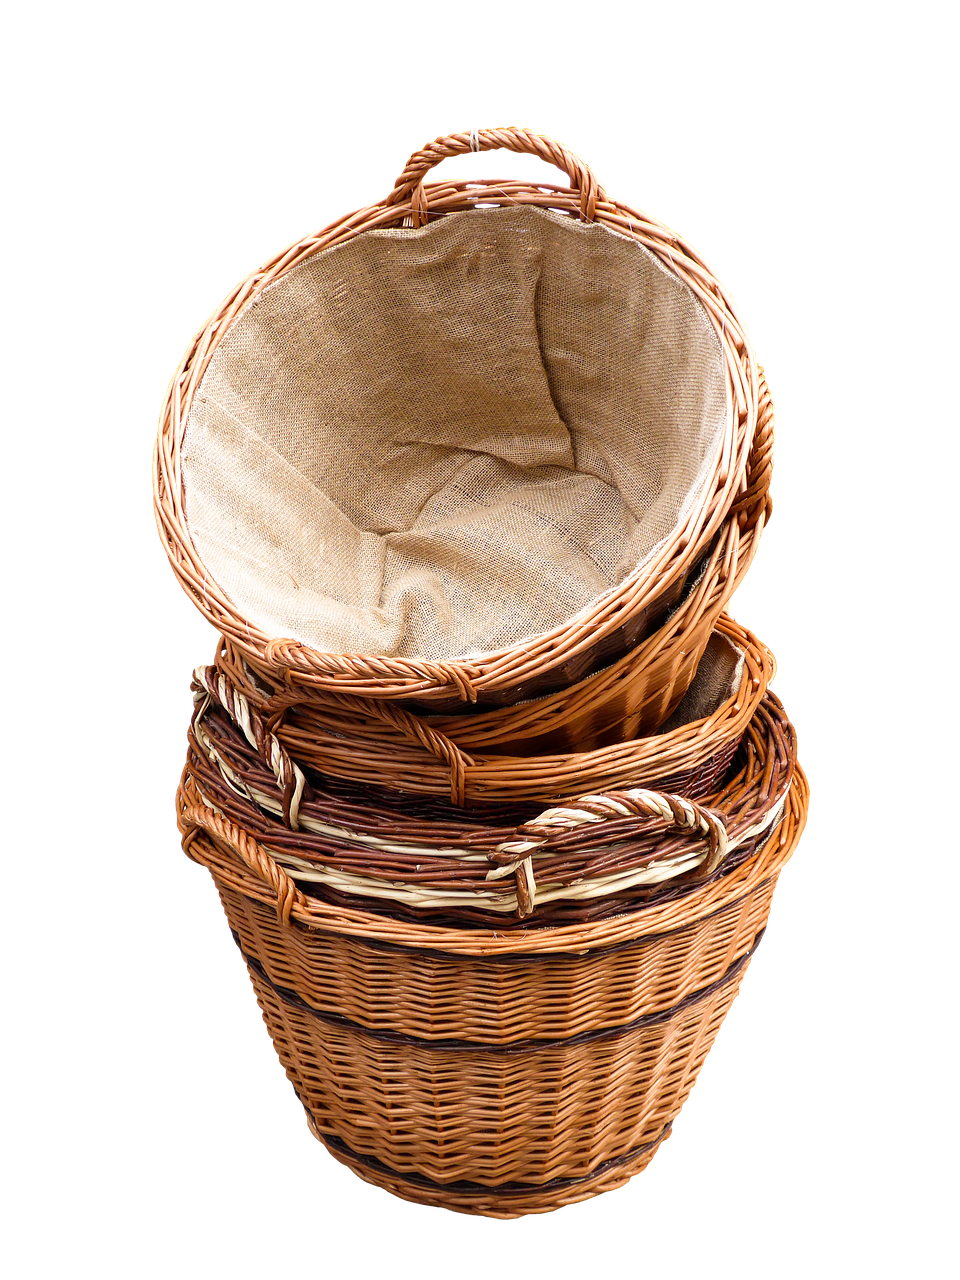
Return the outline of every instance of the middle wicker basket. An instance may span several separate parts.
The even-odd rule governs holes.
[[[717,630],[684,701],[660,735],[566,757],[487,757],[476,764],[471,790],[484,794],[484,803],[466,810],[423,795],[427,759],[410,759],[390,776],[393,788],[371,785],[370,751],[383,751],[388,759],[404,744],[351,738],[345,725],[331,740],[350,785],[337,784],[325,757],[300,766],[250,703],[215,667],[196,672],[196,705],[181,804],[199,826],[221,814],[264,844],[295,879],[337,894],[471,918],[478,912],[531,914],[538,899],[540,920],[600,898],[608,911],[668,879],[706,877],[768,829],[791,778],[792,734],[776,699],[765,691],[774,666],[772,658],[749,633],[727,618]],[[672,840],[649,842],[650,821],[667,819],[677,826]],[[543,815],[541,797],[567,802]],[[743,740],[748,754],[729,771]]]
[[[569,691],[514,708],[456,717],[419,717],[375,699],[359,699],[331,694],[291,705],[284,697],[265,692],[223,652],[203,682],[210,698],[221,700],[238,723],[249,724],[255,716],[275,734],[279,745],[294,759],[328,777],[400,790],[411,795],[449,797],[454,805],[573,799],[586,791],[648,784],[669,777],[685,785],[685,775],[738,738],[748,723],[776,669],[772,655],[755,637],[728,617],[722,617],[701,650],[695,678],[667,724],[671,732],[636,733],[631,722],[600,733],[558,733],[555,724],[573,701],[591,713],[590,691],[607,679],[604,672]]]

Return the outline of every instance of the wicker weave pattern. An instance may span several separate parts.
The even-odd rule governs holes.
[[[621,1185],[651,1160],[687,1097],[765,930],[777,878],[801,836],[809,799],[792,726],[770,689],[773,655],[722,612],[748,569],[770,513],[774,407],[731,299],[691,248],[665,227],[608,197],[586,165],[555,141],[512,127],[444,136],[413,155],[387,198],[290,247],[241,283],[195,339],[169,389],[156,445],[154,499],[159,531],[182,587],[222,635],[214,665],[195,672],[195,709],[176,811],[186,854],[210,870],[273,1042],[318,1140],[361,1178],[412,1201],[501,1218],[548,1211]],[[498,148],[533,155],[566,171],[571,185],[424,181],[443,157]]]
[[[685,923],[690,908],[715,899],[718,909],[740,882],[742,867],[679,900],[649,906],[639,913],[618,914],[594,923],[559,925],[547,929],[527,928],[512,932],[489,928],[471,929],[405,922],[363,910],[340,908],[306,896],[269,851],[239,825],[195,802],[188,771],[183,772],[177,792],[177,823],[183,834],[183,850],[227,884],[238,884],[259,901],[269,903],[284,924],[296,919],[322,929],[325,922],[334,922],[339,932],[386,942],[401,942],[413,932],[419,946],[461,954],[490,956],[538,950],[538,940],[547,940],[552,952],[578,951],[584,939],[590,948],[608,946],[647,931],[667,932],[675,925]],[[797,785],[806,788],[800,768],[791,768],[791,793]],[[761,759],[755,765],[768,777],[775,762]],[[753,867],[756,859],[751,859],[744,867]]]
[[[652,893],[663,880],[677,880],[685,887],[720,873],[734,849],[749,853],[751,839],[770,829],[792,780],[796,739],[777,699],[766,693],[745,735],[739,766],[703,807],[685,799],[639,788],[584,797],[521,822],[515,832],[473,821],[466,810],[447,823],[425,822],[414,809],[352,809],[328,796],[304,803],[286,829],[263,809],[268,805],[280,817],[297,782],[291,771],[286,797],[269,795],[270,778],[262,769],[255,782],[242,758],[233,757],[228,773],[219,775],[233,751],[221,734],[214,743],[203,733],[195,736],[181,792],[181,828],[188,840],[197,828],[217,833],[221,820],[232,814],[246,834],[256,832],[289,875],[351,893],[439,911],[467,922],[478,911],[515,911],[522,918],[537,908],[541,919],[555,919],[565,901],[595,903],[588,915],[608,914]]]
[[[529,1214],[549,1212],[620,1187],[645,1168],[670,1132],[669,1127],[657,1138],[624,1156],[606,1162],[588,1176],[575,1179],[557,1179],[546,1185],[516,1183],[490,1188],[470,1182],[439,1184],[414,1176],[401,1177],[377,1160],[352,1153],[341,1141],[320,1134],[307,1111],[308,1126],[332,1156],[366,1181],[406,1200],[465,1213],[501,1219],[510,1219]]]
[[[278,933],[275,912],[221,883],[221,897],[241,951],[258,962],[268,983],[294,993],[311,1008],[378,1031],[390,1031],[426,1040],[448,1040],[501,1045],[530,1040],[558,1040],[629,1023],[647,1014],[667,1011],[713,981],[745,955],[764,926],[775,882],[769,878],[761,888],[737,898],[716,912],[664,933],[644,934],[618,945],[570,954],[549,952],[550,937],[543,938],[543,950],[526,956],[507,955],[479,963],[470,957],[378,945],[332,933],[299,929]]]
[[[739,738],[756,709],[775,670],[772,656],[751,634],[729,619],[721,619],[717,629],[746,655],[740,689],[705,718],[658,735],[631,737],[632,719],[608,742],[562,754],[536,750],[542,739],[538,734],[502,748],[496,730],[503,713],[448,718],[422,717],[375,700],[328,694],[294,706],[250,690],[257,687],[247,672],[221,654],[216,666],[272,725],[278,739],[296,760],[330,777],[375,783],[420,795],[447,795],[457,804],[573,799],[587,791],[634,785],[642,786],[700,768],[706,759]],[[528,726],[536,728],[537,704],[530,704]],[[510,745],[522,746],[522,754],[511,754]],[[683,676],[684,693],[693,679]]]
[[[374,1156],[396,1173],[419,1174],[442,1183],[464,1179],[490,1185],[520,1181],[537,1183],[587,1176],[598,1165],[657,1139],[682,1106],[738,988],[741,967],[719,989],[666,1018],[613,1037],[570,1045],[560,1043],[513,1056],[458,1052],[408,1044],[385,1043],[351,1030],[328,1027],[282,999],[252,971],[254,988],[278,1054],[318,1131],[343,1140],[354,1152]]]

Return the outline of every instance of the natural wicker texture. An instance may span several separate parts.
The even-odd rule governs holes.
[[[337,694],[317,694],[308,702],[291,703],[283,694],[264,689],[229,649],[218,655],[216,668],[251,710],[269,723],[278,740],[294,759],[326,776],[374,784],[414,794],[450,797],[454,804],[488,804],[532,800],[570,800],[591,790],[654,785],[669,779],[682,789],[690,784],[683,778],[741,736],[775,671],[773,657],[756,638],[729,618],[719,619],[716,638],[728,640],[745,655],[738,688],[685,723],[669,722],[664,732],[644,737],[633,735],[633,719],[601,735],[595,747],[557,752],[540,745],[553,739],[556,722],[564,716],[562,695],[501,711],[457,717],[420,717],[392,703]],[[592,680],[571,689],[567,697],[590,714],[586,694],[595,686]],[[683,634],[681,629],[674,652],[679,652]],[[702,678],[708,655],[699,668]]]
[[[234,935],[245,957],[270,1034],[317,1134],[335,1157],[372,1182],[408,1199],[498,1218],[548,1211],[620,1184],[648,1162],[688,1095],[765,925],[777,876],[796,845],[806,816],[807,784],[798,767],[781,822],[753,858],[721,877],[676,899],[595,923],[531,930],[454,929],[407,922],[307,899],[262,848],[226,819],[188,836],[188,853],[212,870]]]
[[[703,762],[698,792],[714,781],[700,803],[692,798],[635,788],[590,795],[540,814],[476,810],[426,811],[416,797],[358,803],[311,782],[242,700],[224,693],[224,680],[201,670],[202,687],[181,794],[181,830],[188,836],[195,825],[209,830],[223,816],[257,838],[297,881],[329,896],[377,899],[465,924],[490,911],[528,916],[536,909],[541,921],[606,916],[660,891],[667,879],[685,888],[721,873],[728,859],[747,857],[777,817],[792,780],[796,737],[777,699],[767,692],[752,717],[729,778],[719,780],[733,745],[720,739],[711,758]],[[220,714],[210,716],[213,692],[219,692]]]
[[[522,130],[493,130],[441,139],[414,157],[391,196],[382,204],[350,216],[292,247],[245,281],[198,336],[171,386],[157,447],[156,500],[159,526],[178,577],[198,605],[244,656],[279,679],[352,694],[450,703],[451,699],[505,702],[563,686],[587,674],[602,656],[614,656],[635,645],[660,618],[665,600],[673,600],[711,546],[731,507],[748,497],[754,485],[746,476],[746,464],[756,429],[759,386],[757,365],[729,299],[698,258],[680,239],[643,215],[608,200],[584,165],[555,143]],[[437,660],[321,652],[302,643],[268,634],[241,612],[204,566],[187,528],[181,448],[184,430],[197,390],[221,342],[247,307],[308,258],[377,228],[412,226],[478,205],[531,206],[594,222],[641,246],[690,291],[707,313],[722,348],[728,395],[728,415],[710,483],[670,533],[637,568],[562,624],[520,644],[475,657]],[[422,185],[422,174],[445,155],[500,147],[529,152],[567,169],[576,185],[569,190],[511,182]],[[704,642],[713,620],[698,636]]]

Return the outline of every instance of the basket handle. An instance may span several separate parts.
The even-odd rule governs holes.
[[[594,222],[598,203],[606,202],[606,195],[592,171],[580,158],[552,139],[525,129],[505,127],[496,129],[475,129],[470,132],[441,136],[412,155],[385,201],[385,205],[396,205],[410,200],[413,225],[419,227],[427,221],[428,204],[423,182],[427,173],[442,160],[455,155],[498,149],[506,149],[517,153],[534,155],[564,171],[570,179],[571,190],[579,197],[580,214],[584,221]]]
[[[550,841],[581,826],[632,817],[641,818],[658,817],[697,840],[707,835],[709,842],[708,853],[700,869],[701,878],[707,878],[720,866],[728,850],[728,837],[725,825],[719,815],[686,798],[644,789],[633,789],[584,796],[570,804],[546,810],[535,819],[517,828],[518,839],[502,842],[489,856],[498,868],[488,874],[487,879],[497,879],[512,873],[516,873],[518,910],[519,917],[529,915],[535,907],[536,887],[533,868],[533,852],[549,852]]]
[[[218,663],[219,644],[212,662],[202,663],[191,671],[191,698],[196,707],[195,726],[200,720],[208,699],[216,699],[275,777],[283,797],[283,819],[286,826],[296,831],[300,817],[300,802],[307,785],[305,773],[249,700],[227,678]],[[418,716],[388,701],[345,694],[329,694],[332,702],[345,701],[352,710],[359,709],[397,728],[405,736],[446,765],[451,773],[451,802],[462,807],[466,804],[466,771],[474,766],[474,758],[458,748],[457,744]],[[275,711],[296,703],[296,696],[284,695],[269,700]]]
[[[765,524],[769,522],[772,512],[772,501],[770,495],[770,486],[773,467],[773,452],[775,421],[774,407],[763,368],[758,366],[758,411],[756,428],[748,460],[743,490],[731,507],[730,516],[736,518],[741,530],[761,516]],[[761,514],[755,510],[758,502],[761,506]]]
[[[178,797],[179,806],[178,821],[184,851],[189,857],[213,870],[208,861],[197,856],[193,850],[194,843],[201,830],[228,847],[236,858],[269,889],[275,897],[278,918],[283,925],[289,924],[292,908],[305,910],[309,907],[308,899],[265,847],[235,824],[220,814],[190,801],[183,791],[183,782]]]
[[[194,685],[198,691],[197,704],[193,719],[194,728],[199,724],[211,699],[219,704],[275,776],[282,798],[282,818],[285,825],[292,830],[298,830],[299,807],[308,782],[303,772],[246,697],[214,666],[198,666],[193,673]]]

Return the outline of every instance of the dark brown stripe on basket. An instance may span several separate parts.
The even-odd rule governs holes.
[[[340,1014],[318,1010],[306,1003],[296,992],[278,985],[269,978],[260,962],[245,952],[235,931],[233,936],[249,969],[285,1003],[306,1013],[329,1026],[352,1031],[368,1038],[387,1043],[416,1046],[428,1050],[482,1053],[509,1056],[557,1046],[572,1047],[599,1040],[614,1040],[641,1028],[666,1022],[678,1014],[707,999],[739,976],[755,952],[764,933],[761,928],[747,952],[734,962],[720,978],[665,1010],[643,1015],[626,1024],[582,1032],[569,1038],[534,1038],[498,1044],[452,1038],[444,1039],[428,1039],[393,1030],[368,1028]]]
[[[322,1133],[313,1122],[309,1110],[305,1107],[314,1135],[334,1152],[342,1154],[346,1159],[412,1185],[444,1192],[464,1193],[507,1198],[513,1195],[527,1195],[533,1193],[549,1193],[584,1184],[633,1161],[656,1148],[671,1132],[672,1122],[668,1123],[654,1139],[621,1155],[604,1161],[589,1173],[576,1177],[558,1178],[542,1183],[509,1182],[493,1186],[465,1180],[441,1183],[417,1173],[400,1173],[373,1156],[356,1153],[339,1137]]]

